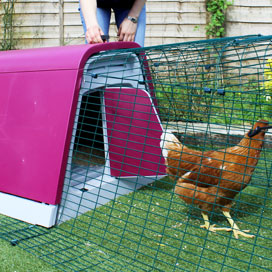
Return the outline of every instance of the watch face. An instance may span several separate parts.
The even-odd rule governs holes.
[[[134,23],[137,23],[137,18],[136,18],[129,16],[127,18]]]

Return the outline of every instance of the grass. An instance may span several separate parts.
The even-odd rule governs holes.
[[[95,239],[98,243],[107,249],[112,249],[127,258],[137,259],[142,265],[147,264],[146,270],[157,271],[170,271],[179,270],[196,271],[199,267],[203,267],[204,271],[217,271],[222,267],[227,271],[245,271],[251,266],[262,271],[269,268],[271,250],[267,243],[271,243],[271,234],[270,223],[271,205],[265,209],[270,212],[263,213],[262,220],[259,215],[261,211],[258,201],[262,199],[265,189],[248,188],[247,193],[240,201],[239,213],[236,217],[241,227],[248,226],[254,234],[258,234],[257,239],[251,241],[244,239],[235,240],[230,233],[210,233],[198,227],[202,222],[199,211],[186,206],[172,194],[172,190],[165,189],[165,183],[161,182],[145,188],[127,197],[123,197],[89,214],[84,217],[93,220],[88,236],[90,240]],[[83,216],[74,226],[73,233],[82,237],[85,221]],[[213,220],[219,225],[227,225],[221,215],[215,214]],[[248,213],[244,213],[240,210],[246,209]],[[261,226],[257,225],[261,219]],[[156,260],[152,259],[156,255]]]
[[[257,186],[249,186],[238,197],[232,214],[240,228],[248,228],[257,236],[253,239],[240,238],[239,240],[234,239],[231,233],[225,232],[211,233],[198,227],[203,223],[199,210],[184,204],[178,197],[173,194],[173,183],[167,178],[154,183],[128,195],[122,196],[97,209],[82,215],[76,220],[70,220],[51,230],[35,227],[31,230],[36,238],[21,240],[18,245],[14,247],[1,240],[1,258],[0,271],[60,271],[109,271],[253,271],[271,271],[271,256],[272,240],[271,219],[272,205],[271,201],[272,193],[267,187]],[[220,213],[214,213],[211,218],[217,225],[227,226],[227,222]],[[26,233],[27,224],[14,221],[11,228],[22,230],[22,236]],[[27,253],[23,249],[52,264],[52,266]],[[13,236],[20,240],[20,235],[14,231]],[[12,240],[12,234],[3,237],[8,240]],[[10,220],[3,217],[1,222]]]
[[[0,271],[7,272],[38,272],[36,271],[45,272],[53,272],[58,271],[52,267],[53,266],[49,264],[28,253],[24,250],[22,248],[16,247],[11,246],[7,241],[1,240],[0,241]]]

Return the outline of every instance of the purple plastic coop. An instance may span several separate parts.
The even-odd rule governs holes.
[[[138,47],[137,43],[122,43],[108,43],[96,45],[83,45],[0,52],[0,212],[1,213],[30,223],[49,227],[93,208],[88,203],[78,208],[75,214],[70,214],[71,207],[67,208],[71,203],[80,206],[82,201],[80,188],[83,181],[85,187],[89,186],[95,191],[111,186],[111,195],[104,198],[108,201],[116,196],[115,189],[122,195],[150,182],[149,178],[164,174],[164,164],[159,144],[162,128],[159,118],[150,95],[149,87],[143,84],[140,89],[138,82],[143,81],[146,76],[138,56],[125,51],[114,58],[109,54],[104,57],[99,57],[99,52],[120,49]],[[103,99],[101,103],[104,118],[102,126],[107,156],[100,177],[92,177],[91,169],[85,169],[84,181],[73,178],[74,184],[65,182],[78,175],[76,168],[72,170],[71,161],[77,126],[77,118],[82,96],[86,92],[94,91],[98,92],[103,90]],[[101,77],[91,81],[86,80],[95,73],[100,73],[102,68],[116,75],[110,79]],[[126,179],[138,181],[137,186],[126,185]],[[120,72],[120,66],[125,60],[127,68]],[[106,202],[101,200],[100,205]]]

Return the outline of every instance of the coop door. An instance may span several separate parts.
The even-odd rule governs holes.
[[[162,133],[162,127],[157,113],[150,96],[146,91],[140,89],[128,88],[113,88],[105,90],[104,98],[106,119],[106,131],[109,156],[110,170],[112,176],[117,177],[150,176],[163,175],[165,172],[164,161],[161,154],[160,143],[160,137]]]

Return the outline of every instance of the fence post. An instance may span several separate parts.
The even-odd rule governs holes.
[[[59,45],[62,46],[64,45],[64,0],[59,0]]]

